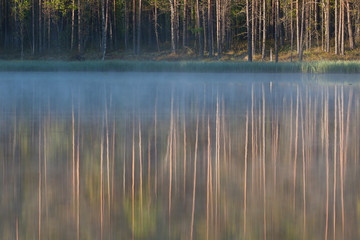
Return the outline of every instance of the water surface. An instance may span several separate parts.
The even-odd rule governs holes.
[[[161,73],[0,73],[0,233],[1,239],[324,239],[358,239],[360,226],[359,155],[360,103],[358,75],[246,74]]]

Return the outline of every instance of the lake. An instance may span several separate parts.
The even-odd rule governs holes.
[[[358,133],[360,129],[360,86],[357,81],[360,75],[260,74],[174,73],[137,73],[63,72],[33,73],[0,73],[0,239],[231,239],[358,239],[360,235],[360,180],[359,163],[360,141]]]

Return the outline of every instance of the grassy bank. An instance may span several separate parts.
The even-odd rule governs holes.
[[[107,71],[128,72],[126,71],[139,72],[224,72],[261,73],[360,73],[360,61],[330,61],[308,62],[297,62],[293,63],[285,62],[278,63],[268,62],[230,62],[226,61],[222,62],[218,61],[209,62],[197,61],[132,61],[109,60],[105,61],[0,61],[0,71],[19,71],[23,72],[46,71]]]

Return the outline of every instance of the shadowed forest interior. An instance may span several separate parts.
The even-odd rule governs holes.
[[[47,56],[61,57],[67,52],[71,60],[80,60],[84,58],[94,59],[117,58],[126,58],[143,54],[155,53],[155,55],[179,54],[197,56],[216,56],[220,58],[222,54],[244,55],[243,60],[269,60],[278,61],[278,52],[285,52],[290,60],[302,60],[304,51],[326,52],[336,55],[354,54],[355,44],[360,38],[360,2],[356,0],[205,0],[60,0],[0,0],[0,46],[2,58],[32,59]]]
[[[360,111],[359,86],[347,75],[269,74],[243,74],[240,82],[238,74],[149,73],[145,76],[140,73],[29,73],[25,75],[21,73],[3,73],[0,85],[1,178],[0,187],[0,236],[4,239],[116,239],[120,236],[126,239],[355,239],[359,237],[360,208],[359,175],[359,137]],[[340,84],[334,83],[340,77],[345,81]]]

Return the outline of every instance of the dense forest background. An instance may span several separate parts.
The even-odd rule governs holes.
[[[92,53],[95,57],[104,59],[108,53],[125,53],[130,56],[137,56],[145,53],[162,52],[169,54],[178,54],[191,52],[195,55],[219,57],[225,53],[241,49],[247,51],[246,59],[250,61],[254,55],[259,60],[273,59],[278,61],[278,51],[290,51],[291,57],[302,61],[304,50],[318,49],[337,55],[342,55],[355,48],[355,44],[360,35],[360,1],[356,0],[0,0],[0,55],[33,58],[37,58],[47,55],[57,55],[66,53],[75,58],[82,59],[85,54]]]

